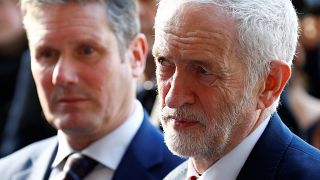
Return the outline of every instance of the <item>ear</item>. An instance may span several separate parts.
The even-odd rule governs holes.
[[[139,77],[144,71],[146,63],[146,60],[148,49],[146,38],[144,34],[138,34],[133,40],[130,47],[130,50],[132,54],[131,62],[132,73],[133,77]]]
[[[290,66],[286,63],[281,61],[276,60],[271,62],[270,67],[270,72],[263,83],[260,89],[259,94],[259,98],[257,108],[259,109],[263,109],[267,108],[273,104],[279,97],[291,75],[291,70]]]

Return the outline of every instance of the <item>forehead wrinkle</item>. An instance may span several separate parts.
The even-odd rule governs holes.
[[[58,24],[57,21],[53,20],[49,20],[41,23],[45,23],[45,27],[48,27],[45,29],[49,29],[49,28],[54,30],[57,29],[66,28],[73,27],[71,28],[78,27],[84,28],[88,27],[92,27],[93,23],[92,20],[90,20],[82,18],[72,18],[76,21],[71,22],[73,23],[71,24],[67,22],[61,21]]]
[[[202,30],[198,30],[187,32],[182,32],[179,28],[172,29],[168,28],[167,30],[164,30],[165,41],[169,42],[168,44],[173,47],[179,50],[182,57],[184,52],[201,51],[201,53],[205,53],[208,57],[215,58],[224,58],[232,48],[232,42],[231,38],[222,32],[211,32]]]
[[[183,33],[177,29],[175,30],[168,29],[165,31],[161,31],[162,36],[161,40],[166,42],[162,44],[167,44],[168,52],[171,53],[176,52],[175,57],[183,60],[184,63],[188,63],[196,61],[199,62],[203,61],[211,65],[216,72],[222,77],[227,78],[231,77],[233,73],[231,67],[230,67],[232,62],[227,59],[232,59],[231,55],[234,50],[235,52],[236,45],[236,41],[233,41],[232,36],[229,35],[222,32],[211,32],[198,30],[193,32],[189,32]],[[200,46],[195,47],[193,46],[195,43]],[[178,54],[177,52],[171,49],[178,49]],[[169,53],[168,58],[172,57]],[[192,54],[192,56],[189,55]]]
[[[32,17],[28,17],[28,20],[33,22],[29,27],[27,23],[27,27],[30,28],[35,29],[33,28],[40,29],[38,28],[45,30],[59,30],[63,28],[74,27],[76,27],[74,26],[84,28],[86,27],[91,28],[94,24],[94,19],[99,20],[99,19],[91,17],[72,17],[72,23],[71,23],[68,21],[61,21],[61,17],[60,19],[57,15],[56,17],[53,16],[49,18],[38,18],[34,17],[30,16]],[[105,21],[101,20],[100,19],[101,23],[106,23]],[[108,26],[106,25],[105,27],[107,28]]]
[[[99,35],[102,31],[108,31],[113,32],[107,24],[107,20],[105,17],[97,16],[88,13],[88,9],[80,5],[75,7],[71,7],[71,14],[64,18],[63,18],[68,12],[63,9],[58,4],[51,9],[45,5],[43,5],[44,9],[40,9],[37,13],[29,13],[25,18],[27,21],[26,28],[29,41],[36,42],[40,45],[44,42],[51,42],[51,44],[54,44],[57,35],[62,36],[68,36],[67,33],[73,32],[73,35],[82,35],[78,37],[81,41],[85,41],[89,39],[99,42],[105,41],[105,38],[101,39]],[[88,29],[90,29],[93,27],[98,27],[94,29],[96,30],[89,33],[82,34]],[[77,9],[83,10],[87,13],[81,13],[76,11]],[[96,4],[90,4],[90,6],[96,6]],[[66,32],[55,34],[61,31]],[[78,31],[74,31],[74,29],[78,29]],[[46,11],[48,14],[44,14]],[[44,16],[38,16],[42,14]],[[101,25],[104,28],[100,28]]]
[[[99,21],[104,24],[107,29],[108,27],[108,20],[105,15],[103,17],[92,14],[91,7],[97,6],[97,4],[92,2],[92,3],[79,4],[69,3],[62,5],[58,4],[48,5],[45,4],[35,8],[28,12],[24,17],[23,21],[26,29],[33,28],[39,28],[39,26],[44,26],[53,29],[68,28],[68,26],[91,27],[95,24],[92,23],[95,21]],[[71,7],[70,8],[69,12],[64,11],[67,7]],[[97,10],[104,12],[104,8]],[[69,22],[72,21],[72,23]]]
[[[36,26],[32,26],[34,27],[29,30],[32,33],[36,32],[37,36],[33,36],[33,38],[50,41],[55,39],[56,37],[51,35],[62,30],[65,31],[69,30],[67,29],[69,28],[74,29],[74,28],[79,26],[80,27],[77,29],[89,28],[93,26],[89,25],[84,25],[78,22],[76,26],[72,25],[66,23],[61,26],[62,25],[58,25],[53,22],[52,21],[52,25],[44,24],[39,24]],[[84,34],[80,31],[81,32],[74,32],[75,34],[73,35],[80,34],[81,34],[81,37],[76,39],[76,41],[91,40],[101,40],[99,34],[98,36],[98,30],[100,29],[96,29],[97,31],[93,32]],[[73,24],[75,24],[74,21]]]

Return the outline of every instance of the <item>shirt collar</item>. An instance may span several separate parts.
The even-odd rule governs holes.
[[[142,105],[137,99],[134,104],[132,112],[124,123],[123,123],[117,128],[111,132],[107,134],[84,149],[80,152],[94,159],[103,165],[113,170],[115,170],[119,164],[126,150],[134,136],[138,130],[142,123],[144,114]],[[53,168],[57,167],[67,156],[76,151],[71,148],[60,129],[58,132],[58,143],[59,141],[58,151],[55,159],[52,165]]]
[[[187,178],[194,176],[199,177],[198,180],[217,180],[221,179],[226,180],[232,180],[236,179],[241,169],[248,157],[253,148],[260,137],[264,131],[270,119],[270,117],[262,122],[257,128],[238,145],[232,150],[220,159],[205,171],[200,177],[194,168],[191,160],[189,159],[188,165]]]

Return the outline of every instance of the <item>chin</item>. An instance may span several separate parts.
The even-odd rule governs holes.
[[[65,129],[81,129],[88,126],[89,123],[90,125],[90,122],[86,122],[85,118],[81,117],[81,118],[76,116],[64,115],[58,115],[53,118],[52,117],[51,124],[52,124],[58,129],[64,130]]]
[[[225,132],[221,131],[218,134],[217,131],[219,129],[195,129],[183,131],[179,130],[176,130],[168,124],[164,126],[164,134],[165,142],[169,150],[174,154],[184,158],[189,157],[198,157],[207,158],[218,157],[221,155],[228,143],[229,133],[227,129]]]
[[[188,131],[178,131],[171,127],[167,127],[165,128],[164,129],[164,134],[165,142],[169,149],[172,153],[181,157],[189,157],[193,156],[199,152],[200,146],[198,149],[197,137],[196,133]]]

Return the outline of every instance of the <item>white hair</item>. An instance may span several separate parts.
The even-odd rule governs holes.
[[[160,0],[159,5],[158,12],[156,16],[155,27],[161,18],[167,14],[165,11],[171,11],[177,9],[180,5],[188,3],[211,4],[222,8],[237,23],[236,27],[239,46],[238,52],[240,59],[247,67],[248,73],[247,84],[253,87],[261,77],[266,76],[270,70],[270,63],[274,60],[279,60],[284,62],[291,66],[293,60],[298,39],[298,20],[296,12],[290,0]],[[267,109],[267,115],[269,115],[276,111],[279,102],[279,98],[272,106]]]

